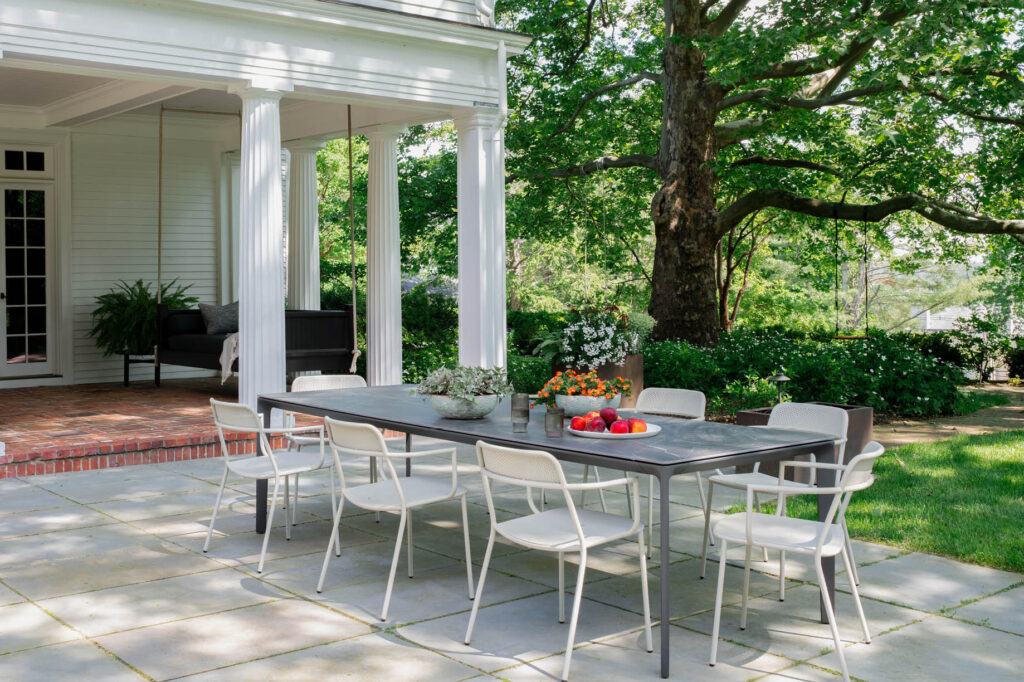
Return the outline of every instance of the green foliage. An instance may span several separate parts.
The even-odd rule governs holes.
[[[757,331],[742,329],[725,336],[716,348],[702,349],[683,342],[649,343],[645,349],[645,385],[702,390],[712,402],[728,389],[739,394],[737,383],[752,385],[752,377],[768,377],[781,368],[792,380],[785,387],[794,400],[805,402],[816,401],[870,406],[879,413],[920,417],[954,413],[959,397],[957,387],[965,381],[961,370],[920,351],[899,337],[876,333],[866,340],[824,342],[771,331]],[[766,406],[776,399],[773,391],[768,401],[760,406]]]
[[[457,336],[458,318],[456,299],[445,294],[431,291],[430,284],[425,283],[416,286],[402,296],[403,342],[403,380],[408,383],[415,383],[437,368],[456,365],[458,360]]]
[[[131,284],[120,280],[110,292],[96,297],[96,307],[92,312],[93,325],[89,333],[105,356],[118,355],[127,352],[134,355],[150,355],[157,342],[157,301],[148,283],[140,279]],[[161,301],[173,309],[189,308],[198,302],[198,298],[186,294],[191,285],[179,286],[176,279],[161,286]]]
[[[1018,379],[1024,379],[1024,337],[1017,337],[1014,342],[1014,347],[1006,352],[1006,360],[1009,376]]]
[[[957,321],[951,336],[954,345],[963,357],[966,365],[976,373],[979,381],[988,381],[997,364],[1003,359],[1010,347],[1010,341],[1000,324],[976,314],[965,320]]]
[[[939,360],[965,369],[967,364],[962,352],[958,348],[951,332],[937,331],[935,332],[920,333],[910,332],[894,333],[893,337],[918,349],[925,354],[935,357]]]
[[[567,322],[567,316],[563,313],[557,313],[541,311],[508,310],[507,315],[507,324],[509,336],[509,349],[525,355],[533,354],[537,346],[545,336],[557,332],[564,327]]]
[[[508,356],[508,374],[510,382],[515,388],[515,392],[523,392],[535,394],[542,388],[551,375],[551,363],[542,358],[517,354],[510,352]]]
[[[957,403],[954,412],[958,415],[968,415],[982,409],[1008,404],[1011,400],[1004,395],[988,393],[984,393],[976,391],[960,391]]]
[[[740,411],[765,407],[775,403],[778,399],[778,390],[775,385],[764,378],[752,374],[743,379],[737,379],[729,382],[720,393],[710,401],[707,410],[711,414],[720,416],[733,415]],[[788,399],[788,395],[783,393],[784,399]]]
[[[511,392],[512,388],[503,369],[487,369],[476,367],[455,366],[454,368],[442,367],[432,371],[416,386],[416,392],[425,395],[444,395],[452,398],[467,400],[475,396],[488,395],[508,396]]]

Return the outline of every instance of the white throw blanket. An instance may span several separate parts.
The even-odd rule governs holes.
[[[220,357],[221,375],[223,385],[232,375],[232,367],[235,361],[239,356],[239,345],[238,332],[231,334],[225,338]]]

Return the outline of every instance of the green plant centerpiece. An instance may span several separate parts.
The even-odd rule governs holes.
[[[138,355],[151,355],[157,342],[157,300],[147,283],[140,279],[131,284],[120,280],[110,292],[95,297],[97,306],[92,312],[93,326],[89,333],[96,341],[97,347],[107,356],[123,354]],[[191,285],[179,286],[176,279],[161,286],[161,301],[171,308],[179,309],[188,308],[197,303],[199,299],[187,293]]]
[[[607,407],[619,407],[622,397],[631,395],[632,387],[630,380],[617,376],[612,379],[606,380],[599,378],[596,371],[578,373],[572,370],[557,373],[544,386],[538,394],[538,403],[553,407],[560,407],[564,409],[567,416],[578,416]]]
[[[481,419],[495,409],[501,397],[508,395],[513,391],[503,368],[486,369],[475,367],[458,366],[453,368],[443,367],[432,372],[417,385],[415,392],[428,397],[431,407],[445,418],[458,419]]]
[[[607,365],[621,365],[628,355],[638,353],[653,329],[653,318],[643,313],[623,314],[616,308],[610,307],[605,309],[579,311],[572,316],[570,322],[561,330],[548,334],[536,348],[535,354],[568,368],[587,371]]]

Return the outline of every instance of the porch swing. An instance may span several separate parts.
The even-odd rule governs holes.
[[[840,303],[839,299],[840,285],[840,229],[838,215],[838,206],[833,206],[834,232],[834,306],[835,324],[833,340],[865,340],[870,338],[869,313],[868,258],[868,234],[866,226],[866,206],[863,210],[862,217],[862,263],[864,294],[864,334],[840,334]],[[845,191],[839,205],[845,203]]]
[[[352,302],[350,310],[285,310],[285,366],[288,373],[318,371],[355,373],[359,356],[356,320],[357,302],[355,254],[355,237],[352,159],[352,113],[348,105],[349,199],[352,282]],[[172,310],[161,301],[163,245],[163,184],[164,112],[233,116],[240,119],[240,114],[181,109],[162,109],[159,118],[157,234],[157,300],[158,341],[154,351],[155,385],[160,387],[160,365],[166,364],[225,371],[220,361],[231,333],[209,334],[200,310]],[[351,339],[351,347],[338,346],[339,340]],[[229,369],[238,372],[238,360],[234,359]]]

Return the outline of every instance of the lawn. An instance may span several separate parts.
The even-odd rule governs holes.
[[[1002,569],[1024,572],[1024,431],[1018,430],[975,436],[963,436],[935,443],[907,445],[886,453],[875,465],[876,481],[870,489],[854,494],[847,516],[850,533],[855,538],[948,557]],[[787,505],[789,515],[807,518],[817,518],[812,497],[791,498]]]
[[[1009,403],[1010,399],[1004,395],[989,393],[978,391],[967,391],[961,390],[956,404],[954,409],[956,414],[962,416],[967,415],[979,410],[1002,405]]]

